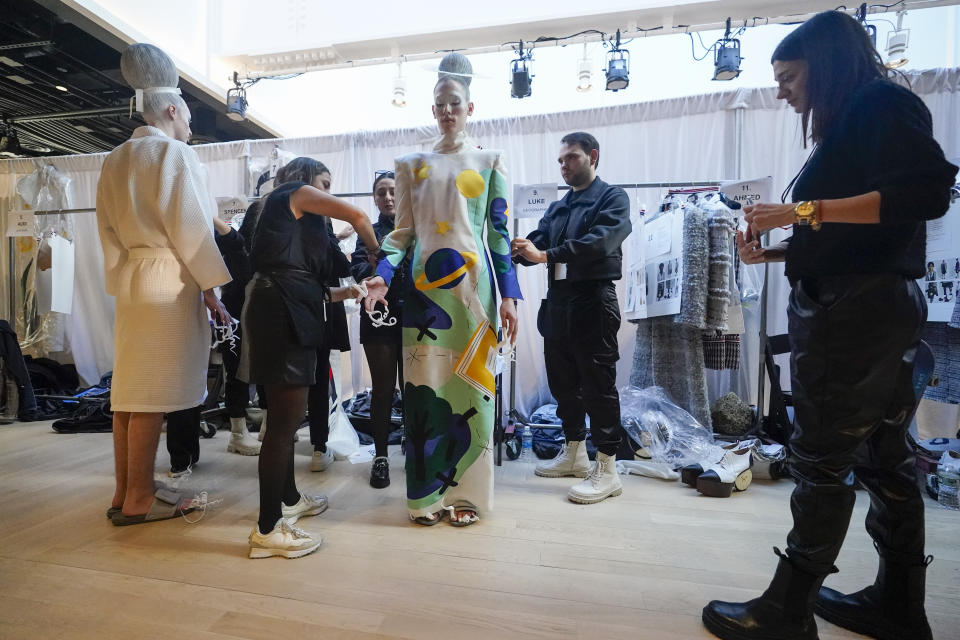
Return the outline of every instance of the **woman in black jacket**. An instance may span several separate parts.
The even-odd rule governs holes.
[[[710,602],[703,611],[704,625],[719,638],[816,639],[814,613],[842,627],[877,638],[932,638],[924,610],[925,569],[923,501],[915,481],[913,457],[904,437],[916,403],[912,384],[913,362],[927,308],[915,280],[925,273],[925,221],[945,215],[956,168],[948,163],[933,136],[930,112],[916,95],[893,81],[861,24],[841,11],[819,13],[786,37],[773,53],[772,63],[780,94],[802,116],[803,130],[816,146],[792,186],[793,204],[762,204],[744,207],[749,231],[738,236],[739,253],[747,264],[784,259],[791,290],[788,309],[792,386],[796,417],[790,444],[790,469],[797,483],[791,501],[794,524],[771,585],[761,597],[746,603]],[[872,500],[865,524],[881,556],[876,583],[848,596],[820,585],[834,567],[855,503],[854,481],[863,485]],[[793,235],[785,245],[763,249],[755,238],[772,228],[793,224]]]
[[[376,326],[366,313],[361,313],[360,337],[371,374],[372,384],[370,410],[376,457],[371,468],[370,485],[375,488],[384,488],[390,484],[387,448],[392,406],[397,379],[403,389],[402,352],[402,324]],[[395,229],[395,204],[394,200],[395,178],[392,170],[377,175],[373,185],[374,200],[380,216],[373,226],[378,242]],[[403,296],[408,284],[409,264],[409,255],[395,274],[387,296],[390,314],[399,320],[403,304]],[[359,282],[377,274],[367,257],[367,248],[359,238],[351,263],[352,276]],[[378,304],[378,310],[382,312],[384,307]]]

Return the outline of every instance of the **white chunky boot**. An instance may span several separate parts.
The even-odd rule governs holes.
[[[581,482],[571,488],[568,493],[568,499],[573,502],[583,504],[590,504],[600,502],[608,497],[621,495],[622,491],[622,484],[616,466],[616,457],[603,454],[598,451],[596,460],[588,476]]]
[[[259,431],[257,436],[259,441],[263,442],[267,427],[268,409],[263,409],[261,413],[262,419]]]
[[[556,458],[537,464],[535,474],[542,477],[586,477],[590,471],[591,465],[587,452],[585,441],[570,441],[565,444]]]
[[[230,418],[231,428],[231,432],[230,439],[227,446],[227,451],[230,452],[248,456],[254,456],[259,455],[261,443],[248,432],[245,416],[238,418]]]

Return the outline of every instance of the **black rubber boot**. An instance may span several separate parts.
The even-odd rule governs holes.
[[[815,605],[815,612],[824,619],[840,627],[880,640],[932,640],[932,633],[924,610],[926,570],[933,556],[908,558],[885,552],[881,550],[878,573],[875,583],[855,593],[846,595],[827,587],[821,587]]]
[[[703,609],[702,620],[707,629],[716,636],[725,640],[818,640],[817,628],[813,613],[814,600],[825,576],[802,571],[784,554],[775,548],[780,560],[774,577],[769,587],[760,597],[745,603],[735,603],[712,601]]]

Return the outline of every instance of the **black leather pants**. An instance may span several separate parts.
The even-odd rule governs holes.
[[[912,384],[913,358],[927,310],[916,282],[899,275],[881,274],[840,276],[795,282],[788,307],[792,384],[796,416],[795,430],[790,442],[792,473],[797,483],[790,502],[795,523],[788,537],[789,556],[804,570],[817,574],[830,574],[846,533],[854,503],[854,475],[869,493],[871,504],[866,522],[867,531],[883,549],[909,557],[922,557],[924,544],[923,500],[915,482],[913,456],[904,436],[915,400]]]
[[[544,339],[545,364],[549,388],[558,405],[557,416],[561,419],[566,439],[572,441],[584,440],[586,436],[585,416],[590,415],[592,439],[598,450],[607,455],[614,455],[620,446],[622,432],[619,397],[616,385],[616,363],[619,358],[617,334],[621,320],[616,291],[612,281],[598,283],[574,284],[565,287],[557,285],[551,287],[538,319],[538,324]]]

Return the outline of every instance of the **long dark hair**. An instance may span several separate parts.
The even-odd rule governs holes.
[[[328,168],[321,162],[309,157],[297,157],[279,169],[274,180],[274,186],[286,183],[298,181],[310,185],[317,176],[326,173],[330,173]]]
[[[807,62],[806,103],[802,116],[802,126],[805,146],[808,135],[815,144],[823,140],[830,127],[858,89],[868,82],[889,77],[890,73],[863,26],[854,18],[840,11],[827,11],[815,15],[783,39],[772,54],[771,62],[802,60]]]

